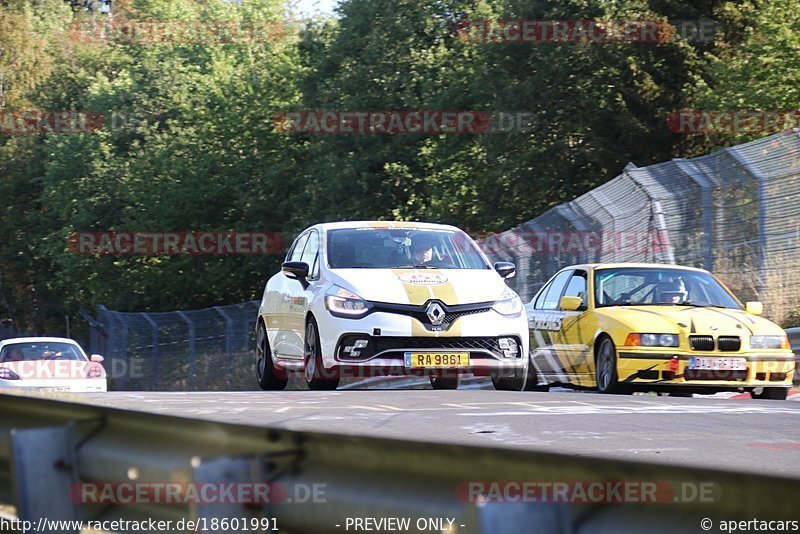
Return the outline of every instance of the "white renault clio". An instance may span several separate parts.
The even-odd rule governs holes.
[[[518,296],[503,280],[514,275],[516,267],[510,263],[491,263],[469,236],[454,226],[404,222],[340,222],[314,225],[301,233],[292,244],[281,270],[266,283],[256,325],[256,372],[260,387],[269,390],[285,388],[289,372],[302,371],[310,390],[336,389],[340,378],[407,374],[428,375],[434,389],[456,389],[463,373],[492,377],[496,389],[522,390],[527,376],[529,336],[524,306]]]

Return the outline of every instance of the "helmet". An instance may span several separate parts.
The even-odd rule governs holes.
[[[656,298],[658,303],[678,304],[684,302],[689,298],[683,281],[679,276],[672,279],[659,282],[657,287]]]

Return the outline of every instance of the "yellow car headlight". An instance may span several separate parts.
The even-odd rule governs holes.
[[[677,334],[665,334],[643,333],[633,333],[628,335],[625,344],[627,346],[661,347],[679,347],[679,339]]]
[[[755,335],[750,337],[750,347],[754,349],[789,349],[790,345],[787,336],[773,335]]]

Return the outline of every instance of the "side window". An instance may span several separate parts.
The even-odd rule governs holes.
[[[580,309],[586,309],[587,305],[587,275],[585,271],[576,270],[570,279],[565,292],[563,296],[576,296],[582,298],[582,304]]]
[[[303,261],[299,258],[301,258],[303,250],[308,239],[309,234],[307,233],[300,236],[295,242],[288,256],[287,261]]]
[[[551,284],[546,284],[542,290],[539,293],[534,304],[534,309],[542,309],[543,303],[544,303],[544,299],[548,291]]]
[[[313,268],[314,268],[316,258],[319,252],[320,245],[319,234],[315,231],[311,231],[299,261],[305,262],[309,266],[311,277],[315,278],[314,272]]]
[[[548,290],[543,302],[542,309],[547,310],[558,310],[560,298],[565,287],[573,271],[568,270],[560,273],[554,278]]]

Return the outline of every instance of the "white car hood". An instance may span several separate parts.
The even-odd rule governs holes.
[[[499,299],[506,287],[502,278],[492,269],[478,270],[464,269],[336,269],[331,271],[333,282],[357,294],[362,298],[371,301],[421,305],[432,299],[437,299],[448,305],[465,304],[495,301]]]

